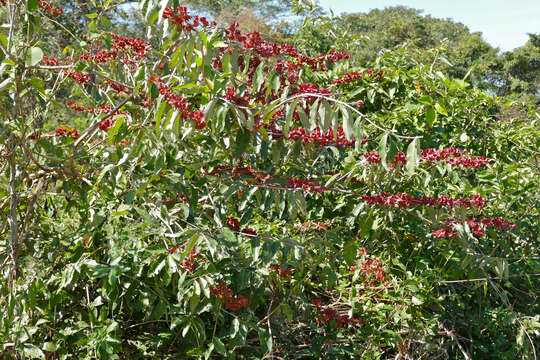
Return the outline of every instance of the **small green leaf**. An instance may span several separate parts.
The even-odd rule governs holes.
[[[33,47],[28,50],[26,58],[26,65],[30,66],[34,66],[38,64],[42,59],[44,54],[42,50],[38,47]]]
[[[417,100],[422,103],[431,105],[433,103],[433,99],[428,95],[424,95]]]
[[[432,127],[436,119],[437,115],[433,107],[429,107],[426,109],[425,120],[426,124],[430,127]]]
[[[225,355],[226,351],[225,345],[223,343],[219,338],[214,338],[213,343],[216,351],[221,354],[224,355]]]
[[[90,19],[94,19],[98,17],[98,14],[97,13],[94,13],[90,14],[86,14],[86,17]]]
[[[407,151],[407,155],[406,172],[408,176],[410,176],[415,173],[414,172],[419,163],[420,153],[420,146],[418,138],[415,138],[409,145]]]
[[[27,4],[27,8],[28,12],[32,12],[38,9],[38,0],[28,0]]]
[[[381,159],[381,163],[382,163],[384,167],[386,167],[386,163],[388,152],[388,133],[386,133],[381,139],[379,142],[379,154]]]
[[[448,116],[448,114],[444,106],[439,103],[436,103],[435,106],[435,110],[442,115]]]
[[[343,130],[347,140],[351,140],[353,136],[354,128],[353,119],[348,109],[342,106],[340,106],[341,111],[343,116]]]

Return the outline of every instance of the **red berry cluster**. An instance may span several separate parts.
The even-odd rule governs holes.
[[[72,138],[73,139],[77,139],[79,136],[78,130],[70,128],[64,125],[63,125],[55,131],[55,135],[56,137],[63,136],[68,136]]]
[[[339,315],[337,311],[333,308],[329,307],[322,307],[322,301],[319,299],[314,299],[311,303],[319,309],[319,316],[317,319],[317,323],[322,322],[329,324],[334,323],[337,328],[341,328],[345,325],[358,325],[358,326],[362,324],[362,319],[358,317],[354,317],[350,318],[346,315]]]
[[[364,154],[363,155],[364,159],[370,164],[381,163],[381,159],[379,153],[375,152],[368,152]]]
[[[303,179],[290,177],[286,179],[289,184],[289,188],[293,188],[302,189],[306,192],[310,192],[321,193],[328,189],[327,188],[318,184],[317,182],[311,182]]]
[[[146,57],[147,52],[151,50],[151,44],[140,38],[133,38],[123,37],[113,33],[111,33],[112,40],[111,49],[116,52],[123,51],[129,51],[129,56],[128,54],[122,59],[129,63],[133,63],[134,61],[138,61]]]
[[[40,61],[46,65],[55,66],[59,66],[60,64],[57,58],[51,57],[43,56],[42,60]]]
[[[198,110],[197,111],[191,112],[190,112],[189,116],[191,120],[195,123],[195,128],[199,130],[205,128],[207,124],[204,118],[204,114],[202,111]]]
[[[455,199],[445,195],[439,198],[427,197],[425,196],[421,198],[410,196],[404,193],[396,194],[382,193],[375,195],[366,195],[362,196],[362,200],[366,201],[369,205],[379,205],[392,206],[398,208],[406,208],[416,206],[439,206],[453,208],[462,207],[469,208],[473,206],[482,209],[485,204],[485,202],[481,195],[474,195],[470,198]]]
[[[103,121],[98,124],[99,129],[106,132],[107,131],[114,125],[115,121],[114,119],[108,119]]]
[[[107,79],[104,81],[118,94],[122,92],[129,93],[131,93],[131,89],[126,86],[123,85]]]
[[[287,269],[281,268],[279,264],[272,264],[268,267],[272,270],[275,270],[281,278],[282,277],[286,277],[291,275],[292,274],[292,270],[291,269]]]
[[[181,118],[185,120],[189,117],[195,124],[196,129],[202,129],[206,126],[206,122],[202,111],[198,111],[190,112],[190,105],[186,99],[173,92],[168,85],[165,84],[160,77],[154,77],[150,77],[150,82],[153,82],[157,87],[160,93],[171,106],[179,110]]]
[[[100,50],[95,53],[86,53],[80,56],[78,60],[87,61],[92,61],[96,63],[104,63],[116,59],[118,55],[116,51],[104,50]]]
[[[169,196],[162,200],[161,203],[164,205],[168,205],[180,202],[181,201],[187,202],[188,200],[185,194],[183,193],[181,194],[177,193],[176,192],[175,197]],[[154,202],[158,200],[156,199],[154,199]]]
[[[191,31],[197,28],[202,24],[202,26],[209,26],[210,24],[206,17],[194,16],[188,15],[187,7],[183,6],[179,6],[175,9],[168,7],[165,10],[162,16],[163,19],[170,19],[171,23],[176,24],[178,31]],[[214,26],[217,24],[214,22],[210,23]]]
[[[196,248],[192,248],[190,251],[183,260],[181,265],[183,269],[192,273],[195,269],[195,264],[192,260],[196,259],[199,255],[198,250],[197,252]],[[180,252],[184,249],[180,246],[176,247],[172,247],[168,250],[173,253]]]
[[[86,74],[81,72],[77,72],[73,70],[69,69],[70,70],[66,71],[66,76],[70,77],[71,78],[78,83],[83,85],[85,84],[89,84],[91,81],[90,77]]]
[[[318,231],[324,231],[328,229],[332,224],[332,222],[330,221],[326,222],[314,221],[316,222],[308,221],[300,225],[296,225],[296,227],[299,231],[304,232],[314,229]]]
[[[79,105],[72,101],[68,101],[66,104],[67,106],[76,111],[83,112],[85,112],[93,115],[98,114],[106,114],[110,112],[111,111],[111,107],[107,105],[103,105],[98,107],[99,108],[94,108],[90,106],[85,106]],[[122,115],[127,114],[127,112],[118,110],[118,111],[114,112],[113,116],[116,115]]]
[[[457,232],[453,230],[447,229],[440,229],[432,232],[432,236],[436,237],[437,238],[451,238],[455,236]]]
[[[455,149],[457,148],[440,149],[428,148],[430,149],[423,150],[421,154],[422,160],[429,162],[440,161],[456,155],[458,156],[466,152],[465,150]]]
[[[223,303],[225,304],[225,308],[232,311],[237,311],[242,308],[247,307],[248,303],[248,299],[241,295],[234,297],[232,290],[231,291],[222,280],[218,286],[210,286],[210,292],[215,296]]]
[[[518,227],[516,225],[501,218],[496,218],[492,219],[488,218],[479,219],[475,218],[465,220],[466,223],[472,231],[475,236],[481,237],[485,235],[484,230],[489,227],[494,227],[498,229],[503,230],[515,229]],[[432,235],[437,238],[451,238],[455,236],[457,232],[453,230],[455,224],[459,223],[454,220],[447,220],[444,225],[448,228],[436,230],[432,232]]]
[[[493,160],[486,157],[458,157],[454,158],[447,159],[447,163],[451,165],[451,166],[455,166],[460,165],[464,167],[480,167],[492,161],[494,161]]]
[[[386,272],[380,259],[372,256],[368,256],[367,252],[365,248],[360,248],[358,251],[359,255],[364,259],[359,268],[362,273],[367,280],[374,279],[382,283],[386,283]],[[359,269],[355,266],[351,264],[350,270],[353,272]]]
[[[342,127],[340,125],[337,129],[335,136],[332,127],[329,128],[326,133],[323,134],[319,126],[317,126],[313,131],[306,133],[306,130],[303,128],[296,128],[289,131],[289,135],[288,139],[293,140],[301,140],[305,144],[310,143],[314,143],[320,146],[333,145],[340,147],[344,146],[346,147],[355,145],[355,139],[347,140]]]
[[[40,0],[38,0],[39,7],[40,7],[46,11],[51,15],[55,17],[59,16],[59,15],[63,14],[64,10],[62,9],[57,8],[50,4],[44,1]]]
[[[362,72],[352,72],[343,74],[342,77],[337,79],[332,82],[332,84],[343,84],[351,82],[358,79],[366,78],[371,77],[375,74],[375,76],[379,81],[385,74],[385,72],[381,70],[377,72],[376,73],[374,69],[370,69]]]
[[[249,95],[240,96],[236,96],[234,87],[228,87],[226,90],[225,99],[237,105],[242,106],[249,106]]]
[[[422,157],[421,161],[426,162],[433,162],[445,160],[449,164],[452,166],[475,167],[480,167],[494,160],[484,157],[472,157],[458,156],[466,151],[453,148],[447,149],[434,149],[430,148],[423,151],[421,155]],[[400,165],[401,167],[405,165],[407,161],[407,157],[405,153],[401,152],[397,152],[390,166]],[[376,152],[366,152],[363,156],[366,161],[372,164],[377,163],[381,163],[380,155]]]
[[[226,220],[227,226],[233,230],[245,234],[253,236],[258,236],[258,233],[254,230],[250,228],[246,227],[244,227],[240,232],[240,222],[238,219],[231,217],[227,217]]]

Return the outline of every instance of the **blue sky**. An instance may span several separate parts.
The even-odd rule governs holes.
[[[401,1],[387,0],[318,0],[319,4],[324,8],[333,10],[336,16],[344,12],[367,12],[371,9],[377,8],[381,9],[391,6],[401,5],[424,10],[424,14],[439,18],[448,18],[464,24],[473,32],[482,32],[484,39],[493,46],[498,47],[503,51],[508,51],[525,44],[528,38],[527,33],[540,33],[540,0],[405,0]]]

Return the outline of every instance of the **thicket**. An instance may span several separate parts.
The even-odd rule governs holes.
[[[18,1],[4,0],[0,7],[5,25],[0,32],[1,241],[0,326],[0,358],[95,359],[176,359],[180,358],[277,359],[536,358],[540,341],[539,156],[540,143],[539,114],[532,108],[510,108],[463,78],[450,77],[441,50],[404,47],[380,55],[368,67],[357,64],[349,53],[332,49],[316,56],[289,45],[266,40],[257,32],[243,33],[235,23],[224,28],[176,3],[143,0],[139,3],[145,23],[145,38],[111,32],[107,11],[115,8],[107,1],[98,12],[85,14],[88,32],[76,35],[62,23],[71,13],[41,0]],[[60,52],[42,36],[56,31],[70,34],[70,45]]]

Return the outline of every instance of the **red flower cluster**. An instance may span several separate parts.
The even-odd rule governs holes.
[[[336,328],[341,328],[345,325],[358,325],[358,326],[362,324],[362,319],[358,317],[356,318],[354,317],[350,318],[344,314],[340,316],[336,310],[330,307],[322,308],[322,301],[319,299],[314,299],[311,304],[315,305],[319,310],[319,318],[317,318],[317,324],[321,321],[328,324],[334,321]]]
[[[375,69],[371,69],[361,72],[356,72],[346,73],[342,75],[342,77],[337,79],[332,82],[332,84],[343,84],[351,82],[355,80],[364,78],[371,77],[375,74],[376,77],[379,81],[385,74],[385,72],[381,70],[375,73]]]
[[[292,270],[290,269],[286,269],[282,268],[277,264],[272,264],[268,267],[272,270],[273,270],[277,271],[278,275],[282,277],[286,277],[291,275],[292,274]]]
[[[314,229],[318,231],[324,231],[328,229],[332,224],[332,222],[331,221],[325,222],[315,221],[317,222],[308,221],[300,225],[296,225],[296,227],[299,231],[304,232]]]
[[[77,72],[73,70],[69,69],[70,70],[66,71],[66,76],[70,77],[71,78],[75,81],[80,84],[89,84],[91,81],[90,77],[86,74],[81,72]]]
[[[484,230],[489,227],[494,227],[498,229],[503,230],[515,229],[518,227],[516,225],[501,218],[496,218],[492,219],[488,218],[479,219],[475,218],[465,220],[466,223],[472,231],[475,236],[481,237],[485,235]],[[453,230],[455,224],[459,223],[454,220],[449,220],[444,223],[448,228],[439,229],[432,232],[432,236],[439,238],[451,238],[455,236],[457,232]]]
[[[176,7],[176,13],[174,8],[167,7],[162,16],[163,19],[169,19],[172,23],[177,25],[177,29],[180,31],[191,31],[202,25],[206,27],[210,24],[205,17],[194,16],[188,15],[187,7],[183,6]],[[212,25],[215,25],[216,23],[212,21]]]
[[[59,16],[59,15],[63,14],[64,10],[63,9],[59,9],[48,3],[44,1],[40,0],[38,0],[39,7],[40,7],[46,11],[51,15],[55,17]]]
[[[218,286],[210,286],[210,292],[215,296],[223,303],[225,304],[225,308],[232,311],[237,311],[242,308],[247,307],[248,303],[248,299],[241,295],[234,297],[232,290],[231,291],[222,280]]]
[[[362,200],[366,201],[369,205],[383,205],[404,208],[416,206],[440,206],[453,208],[458,207],[464,207],[469,208],[473,206],[482,209],[485,204],[485,202],[480,195],[474,195],[470,198],[455,199],[445,195],[439,198],[423,197],[422,198],[410,196],[404,193],[394,194],[382,193],[377,195],[368,195],[362,196]]]
[[[325,134],[322,134],[321,130],[319,126],[318,126],[312,131],[307,134],[305,128],[296,128],[289,131],[289,135],[288,139],[293,140],[301,140],[304,144],[311,143],[315,143],[321,146],[331,145],[335,145],[339,147],[343,146],[347,147],[350,146],[354,146],[355,142],[354,138],[349,141],[346,137],[341,126],[338,127],[334,138],[334,130],[330,127]]]

